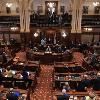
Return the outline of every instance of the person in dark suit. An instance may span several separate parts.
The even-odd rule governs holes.
[[[62,90],[63,95],[58,96],[57,100],[69,100],[69,97],[71,97],[67,94],[65,89]]]
[[[1,70],[0,73],[0,85],[2,82],[3,76]]]
[[[22,72],[23,79],[28,79],[28,74],[26,70],[24,69]]]
[[[100,91],[100,72],[97,73],[97,77],[93,82],[93,89],[97,91]]]
[[[89,80],[87,75],[84,75],[84,80],[83,78],[82,82],[79,83],[77,87],[77,91],[86,91],[86,87],[87,88],[91,87],[91,81]]]
[[[13,91],[11,91],[6,95],[7,99],[8,100],[18,100],[18,96],[13,93]]]

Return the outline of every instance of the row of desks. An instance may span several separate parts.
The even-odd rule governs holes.
[[[83,68],[85,67],[80,66],[78,63],[74,62],[55,62],[54,69],[54,74],[53,72],[54,78],[54,85],[53,83],[54,88],[61,89],[65,82],[67,82],[71,85],[69,86],[77,90],[79,88],[78,85],[79,83],[80,85],[82,81],[84,81],[86,75],[88,78],[88,80],[90,80],[90,83],[95,86],[94,84],[96,84],[92,81],[96,80],[94,81],[97,82],[97,78],[98,76],[97,75],[98,71],[85,71],[87,70]]]
[[[36,85],[37,81],[37,76],[39,76],[40,70],[40,65],[39,61],[29,61],[24,63],[20,62],[14,62],[10,64],[10,70],[12,70],[14,74],[13,73],[13,77],[10,78],[5,76],[5,73],[3,73],[3,77],[4,76],[0,82],[0,83],[5,85],[7,88],[7,84],[9,84],[10,86],[9,87],[11,86],[11,87],[16,87],[16,83],[17,85],[17,87],[21,88],[21,85],[19,84],[24,84],[22,85],[23,87],[26,86],[28,88],[27,84],[31,84],[29,85],[33,87],[33,89],[34,89]],[[22,72],[24,68],[26,72],[27,70],[28,75],[28,79],[22,79],[20,76],[20,75]],[[7,68],[7,67],[5,68],[0,68],[4,70]],[[11,82],[12,86],[11,85],[10,84]]]
[[[73,57],[72,58],[72,54],[56,53],[50,52],[33,52],[33,56],[34,60],[37,60],[44,64],[48,64],[53,63],[56,61],[71,61]]]
[[[89,93],[87,92],[81,92],[71,91],[66,93],[70,95],[69,99],[70,97],[70,100],[83,100],[83,97],[88,96],[89,96]],[[54,94],[56,97],[57,98],[62,95],[63,95],[62,92],[54,92]],[[97,94],[98,99],[96,100],[99,100],[100,99],[99,95],[100,97],[100,91],[93,91],[96,96]],[[53,100],[58,100],[56,99],[55,99]]]

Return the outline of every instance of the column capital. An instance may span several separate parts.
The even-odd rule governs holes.
[[[76,33],[76,30],[73,30],[72,28],[71,33]]]
[[[77,33],[82,33],[81,29],[77,29]]]

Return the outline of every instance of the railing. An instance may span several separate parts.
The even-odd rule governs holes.
[[[65,27],[63,26],[67,27],[71,27],[71,18],[72,20],[71,15],[61,15],[63,16],[58,15],[52,16],[52,17],[44,15],[31,15],[30,18],[30,25],[36,27],[42,27],[40,26],[45,27],[52,27],[50,26],[57,27],[61,26]],[[100,27],[100,19],[99,15],[83,15],[82,18],[82,24],[83,28],[85,26]],[[20,18],[19,15],[13,16],[9,16],[11,15],[7,16],[3,15],[5,16],[0,16],[0,26],[6,26],[4,27],[8,26],[12,26],[16,25],[14,26],[19,26],[20,22]]]

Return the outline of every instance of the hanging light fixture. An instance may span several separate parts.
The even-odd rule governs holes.
[[[34,33],[34,37],[38,37],[40,32],[40,29],[36,29],[38,30]]]
[[[66,30],[62,30],[61,32],[61,36],[65,38],[66,37],[68,33],[66,32],[64,31]]]
[[[34,37],[38,37],[39,34],[36,32],[34,33]]]

